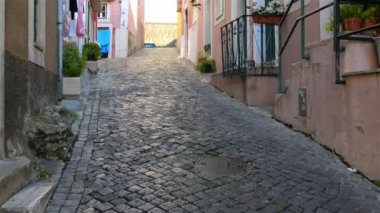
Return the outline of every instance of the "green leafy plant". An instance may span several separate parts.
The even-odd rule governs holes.
[[[376,16],[377,7],[373,6],[371,7],[367,7],[369,8],[365,9],[361,15],[361,18],[366,19],[373,18],[377,17]]]
[[[342,21],[343,19],[350,18],[362,18],[363,13],[364,9],[363,5],[357,4],[346,4],[340,7],[340,20]]]
[[[196,65],[196,70],[197,70],[202,73],[211,73],[216,71],[216,68],[215,61],[211,59],[204,58],[198,61],[200,62]]]
[[[334,29],[334,21],[332,15],[329,20],[326,24],[325,27],[325,31],[329,33],[332,33]]]
[[[74,44],[69,43],[64,45],[63,52],[63,75],[66,77],[77,77],[81,76],[86,65],[86,62],[81,56],[78,49],[75,44]]]
[[[206,44],[203,48],[206,53],[210,51],[211,49],[211,44]]]
[[[99,45],[95,43],[88,43],[83,46],[83,48],[82,57],[89,61],[96,61],[100,58],[101,54],[101,51]]]

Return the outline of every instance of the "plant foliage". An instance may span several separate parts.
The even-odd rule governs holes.
[[[83,46],[83,50],[82,57],[89,61],[97,61],[99,59],[101,55],[101,51],[99,45],[95,43],[88,43]]]
[[[216,71],[216,68],[215,61],[211,59],[205,58],[201,58],[203,59],[199,59],[199,63],[196,66],[196,70],[197,70],[202,73],[211,73]]]
[[[86,62],[81,56],[78,49],[75,44],[70,44],[70,43],[64,45],[63,54],[63,75],[66,77],[77,77],[81,76],[86,65]]]
[[[363,5],[357,4],[346,4],[340,7],[340,20],[342,21],[343,19],[350,18],[362,18],[363,13],[364,9]]]

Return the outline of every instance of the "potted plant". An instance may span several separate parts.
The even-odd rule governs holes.
[[[354,31],[358,30],[362,27],[363,19],[362,17],[363,13],[363,6],[359,4],[346,4],[340,7],[340,19],[343,23],[343,27],[345,31]]]
[[[87,60],[87,70],[88,68],[89,72],[94,73],[96,74],[99,70],[97,62],[101,56],[101,51],[99,45],[96,43],[88,43],[83,46],[82,57]]]
[[[368,27],[374,25],[378,23],[378,20],[376,16],[376,12],[377,8],[374,6],[370,7],[369,7],[363,11],[362,16],[363,20],[364,18],[364,23],[363,27]]]
[[[206,57],[201,53],[199,53],[198,56],[198,63],[195,68],[197,68],[195,69],[201,73],[211,73],[216,71],[216,65],[214,60]]]
[[[81,76],[86,65],[86,61],[82,58],[76,45],[71,43],[68,43],[64,45],[63,52],[63,95],[70,96],[76,96],[80,95],[81,87],[80,80],[80,76]]]
[[[216,71],[216,68],[215,61],[211,59],[205,59],[205,60],[198,64],[197,63],[196,70],[197,70],[202,73],[211,73]]]
[[[209,57],[211,54],[211,44],[206,44],[206,46],[205,44],[203,48],[206,56],[207,57]]]
[[[279,25],[280,22],[284,13],[284,7],[281,1],[277,0],[270,1],[266,6],[262,6],[256,5],[256,3],[253,4],[251,9],[253,22],[256,23],[264,24]]]

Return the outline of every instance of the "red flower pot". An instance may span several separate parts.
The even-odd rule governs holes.
[[[346,18],[348,19],[344,19],[343,25],[344,23],[344,29],[347,31],[355,31],[361,29],[362,23],[363,23],[363,19],[359,18]]]
[[[282,17],[283,16],[277,15],[269,15],[253,14],[252,17],[254,23],[259,24],[263,24],[278,25],[280,24]]]

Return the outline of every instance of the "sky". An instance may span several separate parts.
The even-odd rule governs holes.
[[[170,23],[176,23],[177,21],[177,15],[176,11],[177,7],[177,0],[145,0],[145,22],[149,22]]]

